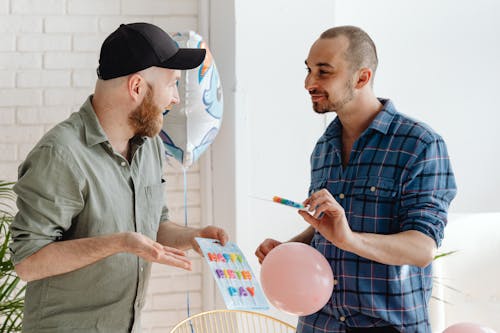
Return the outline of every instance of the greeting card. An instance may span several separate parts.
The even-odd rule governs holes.
[[[216,239],[200,238],[195,238],[199,245],[214,277],[228,309],[250,310],[254,309],[268,309],[269,306],[261,288],[246,259],[242,252],[235,243],[229,242],[223,247]]]

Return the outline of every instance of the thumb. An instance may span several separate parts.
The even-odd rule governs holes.
[[[316,229],[319,225],[319,221],[311,215],[306,211],[302,210],[299,210],[298,213],[302,216],[304,220]]]
[[[196,242],[194,242],[193,245],[193,250],[197,252],[199,255],[203,257],[203,253],[198,243]]]

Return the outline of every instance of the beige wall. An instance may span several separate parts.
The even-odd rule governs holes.
[[[100,45],[106,36],[121,23],[143,21],[154,23],[171,32],[191,30],[198,30],[198,0],[0,0],[0,179],[16,180],[17,167],[40,137],[54,125],[78,109],[93,89]],[[201,271],[202,261],[191,253],[194,260],[194,271],[190,274],[165,267],[154,267],[143,321],[144,333],[164,332],[176,322],[186,317],[186,292],[190,291],[191,313],[200,312],[203,304],[201,287],[203,282]],[[184,223],[183,186],[183,174],[171,167],[167,171],[168,190],[167,199],[173,220]],[[200,169],[196,164],[188,171],[188,207],[189,225],[200,225],[202,219]]]

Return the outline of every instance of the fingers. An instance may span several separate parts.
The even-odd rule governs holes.
[[[303,210],[299,210],[298,213],[302,216],[304,220],[316,229],[317,229],[319,225],[319,221],[314,216],[310,215],[307,211]]]
[[[208,226],[200,230],[199,235],[200,233],[200,237],[216,239],[224,246],[228,241],[229,238],[225,230],[221,228],[213,226]]]
[[[218,228],[217,237],[217,238],[220,242],[222,246],[225,246],[229,238],[227,234],[224,229],[222,229]]]
[[[163,251],[167,253],[174,254],[180,256],[186,257],[186,252],[182,250],[175,248],[167,246],[162,245],[158,243],[157,244],[161,246]]]
[[[172,253],[165,251],[160,257],[157,262],[163,264],[180,268],[190,271],[191,271],[192,267],[191,261],[184,255],[181,255],[171,252]]]
[[[198,243],[196,242],[194,242],[193,245],[193,250],[199,254],[199,255],[203,257],[203,253]]]
[[[343,210],[343,209],[334,198],[327,189],[323,189],[319,191],[312,194],[309,198],[304,201],[304,205],[309,206],[307,211],[314,212],[313,216],[317,219],[320,219],[324,213],[332,214],[334,215]]]
[[[335,200],[328,190],[324,189],[321,190],[312,194],[309,198],[304,201],[304,205],[309,206],[308,211],[311,212],[317,210],[319,206],[325,203],[326,202],[336,202]]]
[[[184,251],[174,248],[166,246],[162,246],[160,243],[161,248],[162,248],[157,259],[153,261],[155,262],[188,270],[191,270],[192,266],[191,261],[186,257],[186,253]]]
[[[272,249],[281,244],[282,243],[273,239],[267,239],[263,242],[262,242],[256,250],[255,253],[259,261],[261,264],[265,257]]]
[[[257,257],[260,264],[262,264],[263,258],[264,260],[265,255],[260,248],[260,247],[256,250],[255,254]]]
[[[318,206],[314,213],[314,218],[319,219],[322,215],[320,214],[326,213],[330,215],[335,215],[338,213],[340,206],[339,208],[338,204],[327,201]]]

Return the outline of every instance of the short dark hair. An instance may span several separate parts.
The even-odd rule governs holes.
[[[320,35],[320,39],[325,39],[334,38],[340,36],[344,36],[349,40],[349,45],[344,58],[349,62],[351,69],[355,71],[363,67],[369,67],[373,72],[373,77],[375,73],[378,65],[378,60],[376,47],[373,41],[367,33],[359,27],[351,26],[339,26],[328,29]]]

